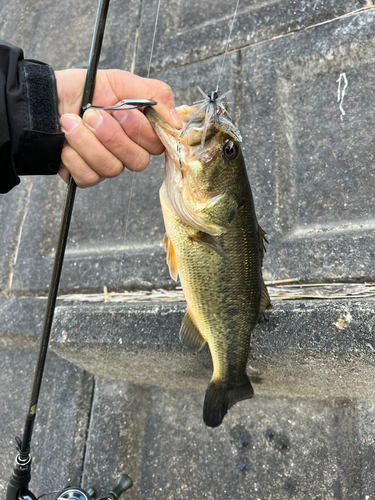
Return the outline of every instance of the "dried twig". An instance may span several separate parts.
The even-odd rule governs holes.
[[[299,278],[279,280],[270,281],[266,282],[270,296],[275,300],[322,299],[343,299],[352,297],[357,298],[371,297],[375,296],[375,283],[320,283],[298,284]],[[90,302],[121,303],[158,302],[181,302],[185,300],[181,289],[168,290],[160,289],[148,291],[121,292],[108,292],[107,286],[103,286],[104,293],[90,294],[71,294],[58,296],[58,299],[68,301]]]

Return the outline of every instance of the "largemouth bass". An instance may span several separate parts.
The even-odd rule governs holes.
[[[220,111],[225,116],[221,121],[213,119],[208,123],[204,109],[197,113],[198,106],[180,106],[177,110],[185,126],[181,131],[170,126],[151,108],[147,108],[145,113],[166,149],[165,154],[166,164],[163,183],[160,190],[160,198],[166,231],[164,242],[170,274],[176,282],[179,275],[187,305],[187,309],[180,331],[180,338],[183,345],[197,352],[208,342],[213,362],[213,375],[206,392],[203,411],[204,422],[212,428],[220,425],[229,408],[239,401],[253,397],[254,392],[246,371],[250,342],[251,331],[257,323],[261,312],[271,303],[263,281],[261,269],[264,249],[264,231],[258,226],[251,190],[239,141],[240,136],[221,104]]]

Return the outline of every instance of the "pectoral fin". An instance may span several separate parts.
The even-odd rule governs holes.
[[[233,264],[233,262],[218,242],[210,235],[206,233],[201,232],[190,236],[188,237],[193,241],[206,246],[215,251],[221,256],[223,257],[231,263]]]
[[[196,352],[200,350],[206,342],[201,335],[201,334],[195,325],[188,310],[187,310],[184,317],[179,334],[181,342],[183,346]]]
[[[166,233],[165,233],[163,241],[164,249],[166,250],[167,254],[166,260],[169,268],[169,272],[171,277],[174,281],[177,281],[178,277],[178,270],[175,253],[173,245],[170,239]]]

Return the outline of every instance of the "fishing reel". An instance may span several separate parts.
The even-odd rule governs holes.
[[[68,487],[57,493],[53,500],[95,500],[96,494],[95,490],[93,488],[89,488],[87,491],[83,489],[75,487]],[[121,494],[128,490],[133,484],[131,478],[125,474],[121,474],[115,487],[111,489],[109,493],[96,500],[118,500]]]
[[[92,488],[85,490],[79,487],[69,486],[60,491],[55,491],[43,494],[37,497],[27,488],[31,479],[31,468],[32,458],[29,452],[22,452],[20,439],[16,437],[18,454],[16,458],[13,472],[8,485],[6,500],[38,500],[43,497],[50,497],[54,500],[118,500],[121,494],[130,489],[133,483],[130,477],[126,474],[121,474],[118,479],[117,484],[112,488],[108,494],[96,499],[96,491]]]
[[[73,486],[69,486],[60,491],[55,491],[43,494],[37,497],[28,489],[28,483],[30,479],[31,456],[25,457],[18,455],[13,473],[8,486],[6,500],[38,500],[43,497],[50,497],[54,500],[118,500],[121,494],[130,489],[133,483],[130,477],[126,474],[121,474],[118,479],[117,483],[113,489],[107,494],[97,499],[96,498],[96,492],[92,487],[87,490]]]

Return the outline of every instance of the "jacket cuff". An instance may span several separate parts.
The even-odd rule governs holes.
[[[51,67],[39,61],[23,60],[23,68],[25,79],[25,91],[27,95],[29,127],[25,129],[22,139],[21,147],[16,164],[16,171],[18,175],[48,175],[57,173],[61,163],[61,152],[63,147],[65,135],[59,131],[58,104],[55,76]]]
[[[53,175],[57,173],[61,164],[61,153],[65,137],[63,133],[57,133],[53,134],[30,130],[25,130],[23,135],[21,148],[17,170],[17,175]]]

